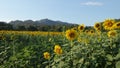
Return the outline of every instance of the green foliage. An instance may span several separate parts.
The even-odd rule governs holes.
[[[120,41],[120,35],[118,30],[118,34],[117,37],[113,38],[108,38],[106,32],[102,33],[99,35],[96,34],[92,35],[82,33],[77,37],[82,40],[80,41],[76,40],[72,41],[67,40],[64,35],[48,35],[44,36],[40,35],[36,35],[18,34],[4,34],[6,35],[0,34],[0,36],[5,37],[5,38],[0,39],[0,68],[119,68],[120,66],[120,44],[119,39]],[[54,45],[56,45],[59,44],[62,48],[63,52],[64,53],[60,55],[56,55],[53,50],[54,50]],[[47,50],[50,54],[51,58],[48,60],[44,58],[43,53],[46,52]]]
[[[18,34],[14,35],[11,35],[7,34],[3,36],[6,38],[4,40],[0,40],[0,68],[19,68],[23,67],[28,68],[43,68],[47,65],[45,64],[41,64],[45,61],[46,61],[43,57],[43,52],[47,51],[51,51],[52,50],[54,45],[58,43],[55,42],[58,42],[60,44],[64,44],[60,42],[64,42],[60,39],[56,39],[59,38],[63,37],[62,36],[56,37],[58,36],[42,36],[38,35],[34,36],[30,35],[21,35],[23,34],[17,35]],[[53,53],[52,51],[51,53]]]

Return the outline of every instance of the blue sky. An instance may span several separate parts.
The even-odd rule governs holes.
[[[38,20],[46,18],[53,20],[58,20],[71,23],[83,24],[84,23],[86,25],[94,25],[95,22],[99,22],[103,21],[108,18],[113,18],[119,19],[120,17],[120,0],[0,0],[0,21],[4,21],[8,22],[12,20],[27,20],[29,19],[34,20]]]

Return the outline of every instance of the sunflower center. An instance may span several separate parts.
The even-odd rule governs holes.
[[[69,35],[72,39],[73,37],[74,39],[75,35],[74,33],[70,33]]]
[[[94,33],[94,31],[91,31],[91,33]]]
[[[114,23],[110,22],[108,24],[109,27],[113,26],[113,24]]]
[[[97,24],[96,23],[96,27],[99,27],[101,25]]]
[[[117,34],[113,32],[109,35],[114,36]]]
[[[81,25],[80,30],[83,30],[84,27],[82,26]]]
[[[117,26],[120,26],[120,23],[118,23]]]

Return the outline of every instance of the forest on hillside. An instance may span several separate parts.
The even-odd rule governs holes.
[[[23,21],[19,20],[11,21],[8,23],[4,22],[0,22],[0,30],[7,30],[22,31],[50,31],[63,32],[61,31],[76,27],[80,24],[76,24],[65,22],[59,21],[55,21],[48,19],[42,19],[40,20],[35,21],[31,20],[27,20]],[[87,26],[84,28],[89,29],[93,28],[92,29],[94,28],[91,26]],[[115,19],[116,22],[120,21],[120,19]],[[103,23],[102,21],[101,23]]]

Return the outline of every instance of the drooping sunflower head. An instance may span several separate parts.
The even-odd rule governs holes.
[[[45,59],[50,59],[50,53],[48,52],[44,52],[43,54]]]
[[[108,32],[108,37],[116,37],[117,35],[117,34],[116,30],[112,30]]]
[[[99,23],[95,23],[94,28],[96,30],[100,30],[101,28],[101,24]]]
[[[76,39],[77,35],[77,31],[75,30],[67,30],[66,33],[66,37],[67,39],[72,41],[72,40]]]
[[[106,30],[110,30],[114,29],[113,26],[115,24],[115,20],[111,19],[106,19],[103,24],[104,29]]]
[[[54,50],[54,52],[58,55],[62,54],[63,51],[62,50],[61,46],[57,45],[55,45]]]
[[[83,31],[85,27],[83,23],[82,25],[79,25],[78,28],[79,31]]]

